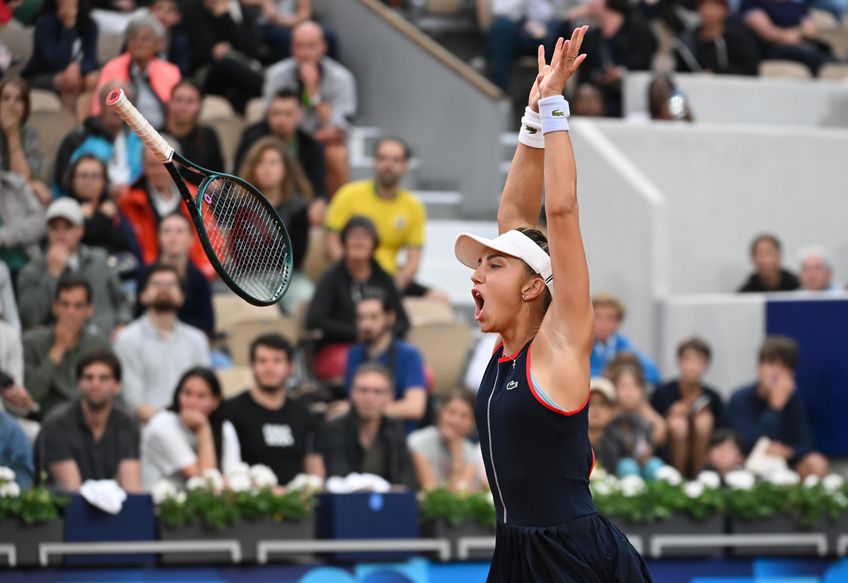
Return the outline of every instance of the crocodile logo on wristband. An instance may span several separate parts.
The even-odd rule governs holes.
[[[526,131],[530,134],[535,134],[539,131],[537,129],[529,126],[525,126]]]
[[[551,116],[554,117],[558,118],[562,118],[566,117],[565,113],[560,110],[556,109],[551,112]]]

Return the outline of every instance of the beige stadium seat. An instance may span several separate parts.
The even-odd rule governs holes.
[[[450,323],[455,321],[455,314],[451,306],[439,301],[425,298],[410,297],[403,299],[403,304],[412,327],[431,324]]]
[[[281,317],[282,318],[241,321],[235,324],[228,334],[226,342],[229,353],[236,366],[249,366],[249,347],[253,340],[260,335],[277,333],[282,335],[295,346],[298,341],[299,335],[298,324],[293,318]]]
[[[264,102],[262,98],[253,98],[247,103],[245,111],[245,124],[250,125],[262,120],[265,114]]]
[[[37,131],[39,138],[39,148],[44,156],[44,160],[40,178],[48,183],[52,182],[52,176],[58,145],[62,140],[76,125],[76,121],[70,113],[60,109],[56,111],[33,111],[27,123]]]
[[[327,259],[326,252],[326,233],[322,226],[314,226],[310,228],[307,252],[303,262],[303,268],[308,277],[313,283],[317,283],[331,262]]]
[[[811,79],[812,75],[809,69],[804,65],[793,61],[779,60],[765,60],[760,63],[759,74],[761,77],[794,79]]]
[[[209,122],[215,120],[231,118],[237,115],[234,111],[229,101],[221,96],[213,95],[208,95],[204,97],[201,108],[200,117],[200,122]]]
[[[121,50],[124,43],[124,34],[99,33],[97,42],[98,62],[102,65],[121,54]]]
[[[456,14],[460,12],[463,6],[463,0],[426,0],[426,8],[427,12],[441,14]]]
[[[24,26],[16,20],[12,19],[4,26],[0,30],[0,41],[6,45],[13,57],[14,66],[11,68],[18,71],[23,68],[32,56],[34,43],[34,28]]]
[[[250,304],[235,294],[227,292],[213,295],[213,308],[215,316],[215,324],[216,332],[228,334],[238,322],[262,319],[269,320],[281,319],[283,317],[276,305],[261,307]]]
[[[223,369],[215,371],[218,378],[221,384],[224,398],[230,398],[239,394],[250,387],[253,381],[253,376],[251,368],[246,366],[236,366],[228,369]]]
[[[841,81],[848,79],[848,65],[832,63],[824,64],[819,71],[819,79]]]
[[[57,112],[62,110],[62,104],[58,96],[54,92],[38,89],[31,89],[30,96],[31,112]]]
[[[244,128],[244,123],[241,117],[234,114],[228,118],[220,118],[208,120],[204,122],[215,130],[219,140],[224,161],[225,169],[210,169],[213,170],[224,170],[232,168],[234,161],[235,153]],[[239,169],[234,167],[233,172],[237,173]]]
[[[472,338],[470,328],[463,323],[456,323],[429,324],[411,328],[406,340],[416,346],[421,352],[425,363],[431,367],[435,375],[434,392],[444,394],[448,393],[460,386],[461,380],[466,367]]]

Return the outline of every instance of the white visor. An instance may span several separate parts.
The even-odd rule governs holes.
[[[519,231],[515,230],[510,230],[493,239],[478,236],[462,232],[457,238],[455,244],[455,254],[459,261],[468,267],[476,269],[479,261],[487,248],[506,255],[520,259],[529,265],[545,282],[551,294],[553,295],[553,278],[550,257],[542,248],[531,239]]]

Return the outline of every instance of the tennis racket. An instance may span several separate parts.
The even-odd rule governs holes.
[[[118,88],[110,92],[106,102],[139,137],[168,170],[188,209],[204,250],[210,262],[223,281],[237,294],[251,304],[262,306],[273,304],[281,299],[289,286],[293,269],[293,257],[289,235],[279,215],[259,190],[246,181],[236,176],[211,171],[195,164],[178,154],[129,101],[122,89]],[[192,172],[204,177],[198,188],[196,196],[192,196],[184,179],[175,163]]]

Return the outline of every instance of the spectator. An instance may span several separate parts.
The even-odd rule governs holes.
[[[0,372],[4,373],[15,383],[22,384],[24,377],[24,367],[23,348],[20,330],[15,327],[7,321],[0,319]],[[1,262],[0,267],[4,267]]]
[[[622,82],[626,72],[634,70],[650,70],[652,59],[658,45],[649,26],[627,0],[591,0],[588,9],[589,16],[597,21],[598,25],[588,31],[583,44],[583,52],[599,57],[587,61],[581,69],[580,82],[591,82],[600,89],[604,97],[605,109],[608,115],[615,117],[621,116],[622,102]]]
[[[326,56],[327,47],[321,27],[311,21],[304,21],[295,26],[292,37],[292,57],[279,62],[268,69],[263,91],[266,104],[281,88],[299,92],[306,111],[301,127],[315,139],[323,144],[327,171],[326,192],[331,196],[343,185],[349,181],[348,154],[346,143],[346,131],[357,108],[356,83],[350,71],[337,62]]]
[[[829,47],[818,40],[819,34],[818,27],[810,14],[809,4],[805,2],[793,2],[782,0],[743,0],[740,9],[741,16],[746,26],[752,31],[758,42],[761,58],[766,59],[775,59],[796,61],[808,67],[813,75],[817,75],[820,67],[825,63],[833,60]]]
[[[265,136],[272,136],[282,141],[288,154],[297,158],[310,182],[317,199],[326,201],[326,175],[323,146],[299,127],[304,115],[303,109],[298,96],[293,90],[283,89],[275,93],[268,105],[265,120],[256,123],[244,129],[235,157],[235,168],[241,167],[246,153],[256,141]],[[323,208],[319,216],[311,215],[311,224],[323,224]]]
[[[109,264],[108,257],[102,249],[89,247],[81,243],[84,233],[84,216],[79,203],[69,198],[62,198],[51,203],[46,212],[48,245],[45,257],[30,261],[21,271],[18,280],[18,291],[20,314],[24,330],[51,322],[51,309],[58,281],[64,275],[72,273],[85,278],[91,283],[93,311],[91,322],[102,334],[109,336],[115,327],[127,323],[130,318],[129,306],[116,273]]]
[[[258,337],[251,344],[250,357],[254,380],[250,389],[227,401],[225,409],[226,416],[233,424],[238,435],[243,460],[250,465],[263,464],[274,470],[280,484],[286,484],[300,473],[312,474],[323,478],[325,474],[323,458],[315,447],[316,424],[310,412],[299,402],[286,396],[286,383],[292,371],[293,349],[289,342],[279,335],[273,334]]]
[[[589,400],[588,429],[590,441],[594,450],[600,451],[604,432],[616,413],[615,408],[616,396],[615,387],[609,379],[602,377],[591,378]]]
[[[712,388],[703,383],[703,376],[711,361],[711,347],[699,338],[691,338],[678,345],[677,354],[680,377],[657,388],[652,395],[650,402],[656,412],[667,420],[669,461],[682,475],[697,475],[706,464],[707,452],[714,429],[722,419],[722,403],[720,395]]]
[[[200,113],[204,96],[200,88],[188,80],[183,80],[173,88],[167,111],[166,131],[179,141],[180,148],[183,156],[200,166],[211,170],[220,172],[224,170],[224,164],[221,151],[221,147],[215,130],[208,126],[199,124]],[[172,0],[160,0],[160,2],[172,2]],[[199,183],[199,179],[191,181]],[[186,176],[191,180],[192,176]]]
[[[87,0],[45,0],[41,14],[35,22],[32,56],[22,72],[33,88],[56,92],[67,110],[76,116],[78,111],[77,105],[82,95],[87,95],[85,101],[89,100],[96,86],[98,75],[97,50],[98,28],[91,16],[91,6]]]
[[[612,380],[615,384],[618,413],[605,429],[598,454],[603,466],[620,478],[630,475],[639,475],[648,480],[652,480],[657,470],[665,464],[655,454],[656,447],[665,440],[665,423],[651,408],[646,399],[644,380],[640,369],[632,366],[620,366]]]
[[[159,51],[159,57],[175,65],[176,65],[183,77],[189,75],[191,64],[191,50],[187,33],[181,25],[182,21],[182,13],[181,4],[175,0],[153,0],[149,6],[150,13],[161,23],[165,30],[164,46]]]
[[[261,95],[264,77],[256,59],[260,36],[253,12],[244,8],[240,3],[226,0],[192,0],[183,11],[184,27],[188,34],[192,53],[191,63],[192,79],[208,93],[223,96],[229,100],[238,113],[243,114],[248,100]]]
[[[175,212],[181,212],[188,218],[189,212],[183,203],[180,191],[161,161],[146,147],[142,155],[144,174],[118,201],[119,208],[123,212],[131,226],[139,246],[142,263],[148,266],[158,260],[160,252],[158,235],[161,219]],[[215,276],[215,272],[204,252],[199,239],[192,228],[192,246],[190,252],[191,261],[209,280]],[[172,138],[166,135],[166,140],[179,153],[179,144]],[[189,184],[189,190],[194,194],[195,188]]]
[[[423,203],[410,192],[400,187],[406,173],[411,151],[402,140],[395,138],[384,138],[375,145],[375,179],[350,183],[340,190],[333,199],[328,209],[326,220],[328,253],[333,261],[341,259],[343,253],[338,233],[353,216],[360,215],[371,219],[377,227],[380,242],[376,252],[376,259],[382,268],[394,277],[396,286],[404,296],[427,296],[441,301],[450,302],[443,294],[425,287],[415,281],[421,259],[425,236],[426,213]],[[403,248],[407,257],[403,265],[398,264],[397,255]]]
[[[77,393],[76,380],[76,366],[86,354],[94,350],[109,348],[109,341],[103,336],[86,330],[85,326],[92,313],[92,287],[87,279],[71,275],[58,280],[51,311],[56,321],[49,327],[36,328],[25,333],[23,337],[25,385],[34,400],[38,402],[43,416],[47,415],[56,407],[74,398]]]
[[[323,433],[321,450],[326,461],[327,475],[343,477],[355,472],[374,474],[383,478],[393,485],[415,489],[415,475],[403,427],[400,422],[386,416],[385,411],[393,399],[391,372],[380,364],[367,362],[359,368],[353,376],[350,394],[351,408],[345,415],[330,422]]]
[[[582,83],[577,89],[573,103],[572,113],[576,116],[587,117],[601,117],[605,116],[605,109],[603,96],[597,87],[589,83]]]
[[[782,246],[780,240],[773,234],[761,234],[754,239],[750,246],[751,259],[755,267],[755,271],[750,275],[748,280],[737,290],[741,293],[787,291],[793,291],[799,289],[800,283],[795,275],[781,267],[782,259]]]
[[[319,378],[326,379],[340,378],[344,373],[348,347],[357,340],[356,305],[362,298],[374,290],[381,290],[395,315],[394,330],[396,337],[403,338],[410,327],[409,321],[398,291],[391,276],[382,269],[374,257],[379,240],[376,228],[369,218],[354,215],[345,225],[341,232],[342,259],[328,268],[319,281],[307,313],[306,328],[320,332],[318,348],[314,369]]]
[[[7,266],[14,280],[18,272],[27,262],[28,255],[37,255],[37,244],[45,233],[44,209],[31,188],[23,177],[14,173],[0,171],[0,203],[0,258]]]
[[[19,338],[21,330],[21,325],[18,313],[17,304],[14,293],[14,287],[9,269],[3,261],[0,261],[0,320],[10,326],[16,333]],[[20,367],[21,376],[13,375],[16,379],[22,379],[22,366]],[[0,369],[5,369],[4,365],[0,362]],[[0,256],[2,256],[2,251],[0,251]]]
[[[134,12],[138,9],[139,5],[135,0],[92,0],[93,9],[92,16],[96,21],[101,35],[120,35],[125,31],[126,27]]]
[[[593,377],[601,375],[616,356],[622,353],[632,353],[637,356],[639,362],[645,373],[646,382],[653,384],[659,383],[660,374],[655,364],[633,346],[632,342],[618,331],[625,317],[625,309],[620,300],[611,294],[602,293],[593,296],[593,304],[595,315],[595,342],[591,358],[591,373]]]
[[[817,292],[824,291],[841,291],[841,287],[838,282],[834,281],[832,264],[829,253],[822,247],[808,247],[799,252],[800,264],[799,281],[801,290]]]
[[[701,24],[672,39],[677,71],[684,72],[723,74],[732,75],[758,75],[759,57],[757,47],[748,30],[736,24],[735,20],[729,20],[730,8],[727,0],[698,0],[697,5]]]
[[[14,418],[17,424],[22,430],[30,442],[36,438],[41,425],[33,419],[40,414],[39,405],[22,385],[20,380],[4,370],[0,370],[0,411],[5,411]],[[0,322],[0,332],[5,336],[11,331],[15,336],[1,339],[7,345],[3,347],[4,351],[3,360],[12,358],[16,361],[15,366],[22,368],[22,348],[19,334],[15,332],[4,322]],[[7,362],[3,362],[4,367]],[[23,374],[19,372],[15,374]]]
[[[0,83],[0,130],[0,163],[3,171],[13,172],[32,182],[40,175],[43,162],[37,131],[27,123],[30,115],[30,92],[28,84],[22,78],[10,78]],[[34,187],[35,192],[43,204],[49,201],[49,193],[46,188]]]
[[[185,299],[183,282],[177,269],[172,265],[158,264],[150,268],[140,288],[141,303],[146,309],[145,313],[125,327],[115,338],[114,348],[125,370],[125,399],[129,407],[142,423],[147,423],[155,413],[168,405],[180,375],[191,366],[210,366],[210,356],[207,338],[201,331],[178,320],[177,314]]]
[[[478,454],[474,445],[468,438],[475,428],[474,414],[475,406],[475,395],[468,390],[458,390],[447,397],[440,406],[436,425],[415,431],[408,436],[407,441],[420,490],[429,490],[443,485],[455,492],[463,492],[478,489],[477,475]]]
[[[706,469],[717,472],[722,478],[732,471],[742,469],[745,459],[738,437],[733,431],[726,429],[718,429],[713,434],[707,456],[707,464]]]
[[[650,120],[659,121],[680,121],[693,122],[694,118],[686,95],[679,89],[669,75],[660,74],[655,76],[651,81],[648,87],[648,99]]]
[[[557,9],[560,3],[555,0],[521,0],[517,2],[501,0],[477,0],[478,19],[483,30],[487,31],[487,55],[490,77],[493,83],[506,92],[508,88],[510,72],[514,61],[517,57],[530,55],[535,56],[540,44],[544,44],[549,55],[563,23]]]
[[[0,465],[9,468],[15,472],[15,481],[23,491],[31,488],[35,475],[32,450],[30,440],[19,426],[15,418],[4,411],[0,407]]]
[[[308,276],[302,269],[308,246],[310,225],[308,210],[313,201],[313,194],[311,186],[298,162],[287,154],[283,143],[272,137],[265,137],[256,142],[247,153],[245,161],[237,174],[258,188],[275,209],[287,228],[291,240],[293,256],[293,274],[288,290],[279,305],[284,312],[292,314],[297,306],[313,296],[314,287]]]
[[[97,87],[99,93],[107,84],[115,82],[126,83],[132,87],[134,97],[133,103],[145,118],[157,129],[165,126],[166,110],[173,88],[179,83],[181,75],[178,67],[156,56],[166,39],[166,31],[157,18],[145,10],[133,16],[127,25],[126,32],[127,48],[125,52],[106,63],[101,72]],[[99,115],[101,105],[99,101],[94,101],[91,115]]]
[[[297,24],[309,20],[313,17],[312,10],[312,0],[265,0],[261,2],[262,14],[260,21],[263,43],[271,48],[277,60],[286,59],[291,55],[292,31]],[[327,30],[323,29],[326,37]]]
[[[212,290],[209,281],[189,260],[189,254],[194,238],[193,228],[188,219],[181,212],[175,212],[164,217],[159,224],[159,263],[169,265],[176,269],[185,285],[184,291],[185,300],[177,313],[179,320],[202,331],[211,337],[214,331],[214,312],[212,304]],[[144,309],[138,300],[135,312],[139,316]],[[145,268],[139,282],[144,281],[148,272]]]
[[[222,406],[222,391],[219,381],[212,370],[202,367],[195,367],[186,371],[178,381],[170,407],[155,414],[142,431],[141,448],[141,476],[144,490],[149,491],[159,480],[167,480],[179,489],[183,489],[188,478],[199,476],[207,469],[217,469],[226,474],[241,463],[240,447],[234,426],[224,418]]]
[[[95,351],[84,356],[77,365],[76,373],[79,396],[52,412],[45,421],[36,444],[36,455],[48,473],[50,482],[62,491],[77,492],[85,481],[91,480],[114,479],[126,491],[131,493],[140,492],[139,433],[136,421],[114,404],[121,387],[121,366],[116,356],[109,351]]]
[[[53,179],[55,192],[59,192],[64,182],[69,165],[80,156],[87,153],[93,154],[107,164],[110,193],[116,198],[142,174],[142,142],[111,108],[105,106],[105,101],[111,91],[118,87],[123,88],[129,99],[134,100],[130,88],[119,83],[110,83],[103,87],[97,95],[100,102],[100,114],[86,119],[82,124],[70,132],[60,143],[55,162]]]
[[[738,389],[731,397],[725,412],[725,425],[736,432],[739,437],[744,453],[748,455],[760,439],[766,438],[771,441],[766,451],[767,455],[784,459],[803,478],[809,475],[823,476],[827,474],[829,465],[825,457],[814,450],[814,444],[804,404],[798,393],[794,376],[798,358],[797,345],[794,340],[781,336],[769,336],[764,342],[759,353],[756,383]]]
[[[353,346],[348,353],[345,377],[345,392],[350,394],[357,369],[365,362],[376,362],[386,367],[391,374],[394,391],[392,401],[387,404],[383,412],[388,417],[406,420],[407,431],[412,431],[425,414],[427,395],[423,360],[418,350],[410,344],[395,338],[394,331],[395,315],[387,297],[376,290],[364,296],[356,305],[356,319],[357,331],[360,343]]]
[[[91,154],[83,154],[70,165],[64,191],[79,203],[84,217],[84,234],[81,242],[86,245],[100,248],[113,257],[125,257],[132,252],[138,253],[137,245],[130,224],[109,195],[109,188],[106,164],[99,158]],[[137,261],[132,261],[133,266],[137,265]]]

